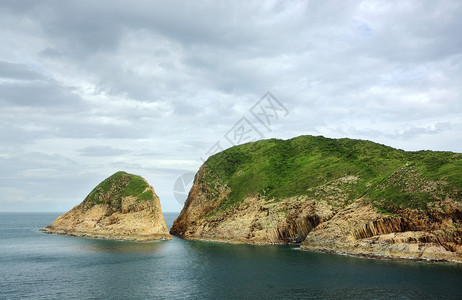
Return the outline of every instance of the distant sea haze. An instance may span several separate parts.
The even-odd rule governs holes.
[[[462,267],[458,265],[375,260],[301,251],[289,246],[269,246],[235,245],[182,240],[176,237],[172,240],[140,243],[92,239],[46,234],[38,231],[58,217],[59,213],[0,213],[0,299],[147,299],[151,298],[172,299],[182,298],[201,299],[246,298],[352,298],[406,299],[462,298]],[[165,212],[165,218],[169,228],[178,214]]]

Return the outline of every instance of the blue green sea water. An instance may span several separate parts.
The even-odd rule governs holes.
[[[0,299],[225,299],[307,299],[458,299],[462,298],[462,266],[458,265],[376,260],[301,251],[293,246],[264,246],[220,244],[183,240],[178,238],[168,241],[140,243],[92,239],[46,234],[38,230],[53,221],[60,213],[0,213]],[[165,218],[170,227],[177,213],[166,213]]]

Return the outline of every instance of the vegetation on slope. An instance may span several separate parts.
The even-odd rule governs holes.
[[[231,194],[219,204],[218,210],[223,210],[240,202],[249,196],[263,197],[268,201],[277,201],[283,198],[298,196],[306,196],[315,200],[327,201],[336,206],[344,206],[361,197],[371,202],[379,209],[386,212],[395,208],[415,208],[424,209],[432,202],[449,198],[453,200],[462,201],[462,154],[428,151],[408,152],[368,141],[348,139],[331,139],[320,136],[302,136],[288,140],[271,139],[235,146],[210,157],[205,163],[206,173],[204,179],[211,192],[210,202],[216,200],[219,187],[230,188]]]
[[[101,204],[105,203],[116,209],[120,209],[121,203],[123,197],[131,196],[136,197],[138,202],[153,199],[154,197],[153,193],[148,184],[142,177],[135,175],[129,174],[123,171],[119,171],[106,179],[93,189],[84,201],[87,203]]]

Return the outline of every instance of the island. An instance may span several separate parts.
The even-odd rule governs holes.
[[[171,239],[161,210],[160,201],[153,188],[146,180],[139,176],[120,171],[107,178],[94,188],[81,204],[74,207],[66,213],[60,216],[51,224],[42,230],[48,233],[52,233],[76,236],[119,240],[146,241],[164,239]]]
[[[299,244],[301,249],[379,258],[404,259],[435,261],[462,262],[462,153],[427,151],[408,152],[369,141],[349,139],[331,139],[320,136],[301,136],[289,140],[269,139],[235,146],[209,157],[196,174],[193,185],[179,217],[175,220],[170,233],[186,239],[234,243],[263,244]]]

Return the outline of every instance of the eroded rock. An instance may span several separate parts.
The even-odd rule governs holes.
[[[53,223],[42,230],[48,233],[52,233],[99,238],[141,241],[164,239],[171,239],[160,206],[160,201],[153,188],[142,177],[122,172],[117,172],[97,186],[86,198],[81,204],[76,206],[66,213],[57,218]]]

